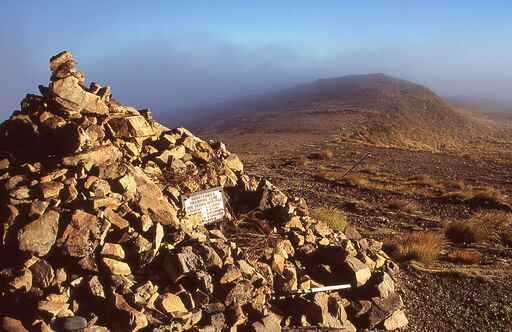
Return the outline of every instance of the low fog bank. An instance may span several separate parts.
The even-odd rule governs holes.
[[[209,38],[173,40],[157,38],[153,40],[122,47],[114,51],[104,52],[74,45],[47,45],[43,49],[33,44],[28,45],[23,43],[25,36],[21,33],[14,35],[5,31],[0,31],[0,45],[9,45],[0,56],[0,69],[4,83],[0,92],[0,119],[5,120],[12,111],[19,108],[19,103],[26,93],[37,92],[37,84],[47,84],[49,75],[47,64],[50,56],[65,48],[74,53],[79,69],[86,73],[87,82],[94,81],[111,86],[116,99],[123,103],[141,108],[151,107],[156,118],[165,119],[177,125],[191,117],[187,110],[203,105],[220,102],[244,96],[262,94],[320,78],[379,72],[417,82],[433,89],[436,93],[446,96],[460,95],[485,97],[511,101],[509,90],[512,85],[512,70],[505,70],[502,65],[478,62],[471,57],[457,58],[457,50],[453,48],[454,57],[446,58],[442,56],[447,50],[436,48],[410,50],[404,47],[392,46],[377,49],[365,48],[358,50],[339,50],[315,55],[307,50],[297,50],[290,46],[277,45],[245,46]]]

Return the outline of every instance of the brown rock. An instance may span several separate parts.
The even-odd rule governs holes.
[[[54,72],[62,65],[67,62],[73,60],[73,56],[72,55],[69,51],[65,50],[52,57],[51,57],[49,66],[51,71]]]
[[[102,208],[118,208],[122,203],[118,198],[114,197],[103,197],[105,198],[100,198],[94,199],[91,201],[92,205],[93,210],[98,210]]]
[[[64,187],[64,184],[63,184],[59,182],[51,181],[49,182],[41,183],[39,187],[40,192],[43,199],[47,199],[57,197],[59,196],[60,192]]]
[[[226,269],[219,282],[222,284],[225,284],[230,283],[238,279],[242,278],[242,275],[239,269],[233,265],[228,265]]]
[[[255,322],[251,325],[251,331],[254,332],[277,332],[281,331],[280,319],[276,316],[271,314],[264,317],[259,321]]]
[[[386,330],[390,331],[398,329],[403,328],[408,325],[409,322],[403,310],[396,310],[391,316],[384,321],[383,325]]]
[[[392,315],[396,310],[400,309],[403,305],[402,298],[396,293],[391,293],[388,297],[384,298],[378,298],[376,297],[372,298],[372,305],[370,310],[368,314],[368,322],[370,327],[373,327],[380,323]]]
[[[62,236],[59,240],[58,244],[63,247],[65,253],[70,256],[75,257],[84,257],[92,254],[99,243],[102,231],[101,226],[97,217],[81,210],[76,210],[71,218],[71,221],[65,229]]]
[[[129,226],[129,222],[125,219],[120,216],[111,208],[106,208],[104,211],[104,217],[113,225],[117,228],[120,229],[124,229],[128,227]]]
[[[31,191],[29,187],[25,186],[21,186],[9,191],[9,196],[18,200],[23,200],[27,199],[31,197]]]
[[[137,185],[133,176],[129,175],[126,175],[121,178],[118,181],[119,184],[124,191],[128,193],[135,193],[136,191],[136,187]]]
[[[122,138],[143,137],[155,135],[153,129],[143,116],[138,115],[136,116],[132,116],[114,117],[108,121],[108,125],[110,130],[115,137]]]
[[[5,158],[4,159],[0,159],[0,171],[4,171],[9,169],[10,165],[10,163],[9,159]]]
[[[177,213],[176,209],[167,201],[159,187],[155,184],[151,180],[140,168],[132,168],[131,171],[137,186],[136,196],[137,196],[139,207],[144,214],[149,215],[154,222],[158,222],[164,225],[178,225]]]
[[[164,260],[164,267],[167,273],[173,282],[177,281],[190,272],[202,269],[203,263],[201,259],[194,252],[193,247],[188,246],[181,248],[180,252],[175,252],[167,254]]]
[[[358,259],[354,257],[347,257],[344,265],[347,271],[351,276],[352,282],[358,287],[362,286],[368,281],[371,276],[371,272],[367,265],[363,263]]]
[[[253,286],[250,281],[246,280],[242,280],[242,281],[235,283],[234,287],[228,292],[226,296],[224,301],[227,306],[234,304],[239,305],[243,305],[251,301],[253,297]]]
[[[313,226],[314,230],[319,236],[324,237],[329,235],[333,232],[332,231],[328,225],[320,221]]]
[[[17,236],[19,244],[19,250],[26,251],[38,256],[45,256],[51,249],[56,240],[58,230],[60,214],[55,211],[50,210],[34,221],[20,229]]]
[[[90,294],[95,297],[105,298],[105,294],[103,286],[100,281],[98,277],[99,276],[93,276],[88,282],[88,289]]]
[[[117,160],[122,156],[121,152],[117,148],[112,145],[104,145],[70,156],[62,158],[62,164],[69,167],[72,166],[76,167],[80,164],[90,164],[98,166],[111,163]]]
[[[298,216],[294,216],[283,226],[289,229],[295,229],[299,230],[304,231],[304,228],[300,219]]]
[[[375,285],[373,286],[374,290],[375,291],[374,296],[384,298],[388,297],[391,294],[395,292],[395,285],[393,279],[386,272],[382,272],[382,274],[378,275]]]
[[[34,264],[30,266],[30,270],[32,274],[32,283],[33,287],[37,287],[43,289],[49,287],[52,283],[54,279],[55,274],[54,273],[53,267],[44,260],[40,259]]]
[[[82,88],[80,84],[80,79],[74,76],[69,76],[62,79],[60,79],[52,83],[50,87],[51,92],[54,96],[56,102],[69,111],[78,113],[83,112],[87,113],[106,114],[109,112],[108,106],[103,102],[99,96],[89,93]]]
[[[239,172],[243,172],[243,165],[237,155],[232,153],[229,157],[225,159],[224,164],[232,170],[235,171]]]
[[[105,257],[102,260],[107,269],[113,274],[118,275],[124,276],[129,275],[131,274],[131,270],[129,265],[127,263]]]
[[[0,285],[2,285],[2,288],[11,293],[17,292],[21,292],[25,293],[29,291],[32,287],[32,272],[28,269],[20,269],[8,268],[0,271]]]
[[[24,327],[20,320],[5,316],[2,318],[1,328],[2,326],[2,331],[9,332],[29,332],[29,330]]]
[[[171,314],[180,313],[185,313],[188,311],[185,306],[180,297],[174,294],[170,293],[166,293],[162,295],[161,304],[163,310],[167,313],[173,315]]]
[[[69,308],[69,304],[60,301],[58,302],[50,300],[44,300],[37,303],[37,311],[44,315],[44,316],[52,318],[58,315],[63,311],[67,310]]]
[[[125,258],[125,253],[122,246],[120,244],[110,243],[105,243],[101,251],[101,255],[117,259],[121,259],[121,260]]]
[[[124,323],[129,326],[130,330],[134,332],[138,331],[144,328],[148,325],[148,321],[146,317],[142,312],[138,311],[129,305],[123,297],[122,295],[115,293],[114,296],[114,304],[116,308],[120,311],[124,319]]]

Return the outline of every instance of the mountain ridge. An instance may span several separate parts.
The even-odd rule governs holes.
[[[458,148],[474,137],[489,135],[492,131],[492,125],[482,119],[478,119],[453,107],[427,87],[416,83],[380,73],[374,74],[352,75],[321,79],[295,86],[262,96],[255,96],[229,103],[201,109],[200,113],[205,114],[195,127],[211,135],[231,136],[255,134],[287,134],[299,135],[306,134],[335,136],[344,140],[355,140],[370,144],[430,150],[438,150]]]

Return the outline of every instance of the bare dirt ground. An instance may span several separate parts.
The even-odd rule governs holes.
[[[268,177],[288,195],[305,197],[310,207],[333,207],[344,211],[350,223],[354,224],[363,235],[385,241],[411,233],[432,231],[443,236],[447,223],[457,220],[464,220],[479,212],[509,213],[512,194],[512,158],[504,147],[461,153],[439,153],[379,147],[340,140],[319,135],[303,136],[296,134],[277,133],[270,135],[210,135],[210,137],[224,141],[229,148],[240,155],[245,164],[248,173]],[[427,264],[410,261],[402,263],[399,282],[410,323],[406,330],[411,331],[512,331],[512,246],[491,240],[470,244],[456,244],[446,240],[439,258]],[[499,202],[461,201],[443,199],[445,193],[470,189],[477,188],[500,192]],[[450,263],[445,257],[456,249],[472,249],[482,256],[476,264]],[[333,154],[331,158],[315,159],[310,157],[327,147]],[[342,175],[363,159],[347,176],[332,180],[327,174]],[[392,201],[407,201],[406,207],[392,208]]]

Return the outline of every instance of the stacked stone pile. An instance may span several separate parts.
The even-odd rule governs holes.
[[[246,331],[279,331],[283,328],[310,326],[338,328],[343,331],[377,327],[391,330],[407,325],[400,296],[396,293],[394,278],[398,268],[381,249],[382,243],[360,237],[357,232],[335,232],[325,224],[309,217],[306,203],[301,199],[287,197],[267,180],[243,174],[243,163],[220,142],[202,140],[183,128],[168,129],[155,122],[148,111],[121,105],[113,99],[110,88],[93,83],[86,88],[84,75],[76,70],[73,56],[66,50],[50,59],[51,81],[49,87],[39,86],[41,95],[27,95],[16,112],[0,126],[0,311],[2,328],[7,331]],[[223,187],[229,208],[225,221],[203,226],[196,216],[186,215],[181,204],[181,196],[217,186]],[[350,283],[352,288],[339,292],[293,295],[314,287]]]

